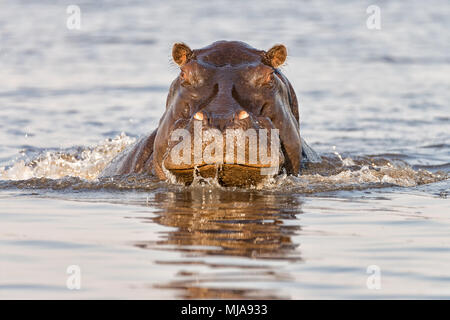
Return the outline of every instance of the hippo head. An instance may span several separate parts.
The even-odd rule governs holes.
[[[166,104],[166,109],[159,123],[153,146],[153,172],[161,179],[173,178],[188,183],[192,181],[195,175],[205,177],[216,177],[222,185],[242,185],[255,184],[269,175],[277,174],[283,168],[289,173],[298,173],[302,154],[297,100],[291,85],[277,68],[285,62],[287,51],[283,45],[277,45],[266,51],[255,49],[242,42],[232,41],[218,41],[202,49],[192,50],[184,43],[176,43],[173,47],[172,54],[174,62],[179,66],[180,72],[171,85]]]

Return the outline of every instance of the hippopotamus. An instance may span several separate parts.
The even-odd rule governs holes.
[[[287,48],[281,44],[276,45],[267,51],[256,49],[245,43],[238,41],[218,41],[204,48],[192,50],[185,43],[174,43],[172,50],[172,59],[179,66],[180,72],[170,87],[166,102],[166,107],[157,127],[153,132],[140,138],[137,142],[118,154],[99,176],[104,177],[137,173],[147,173],[167,181],[189,184],[197,177],[216,179],[222,186],[242,186],[255,185],[268,177],[282,173],[299,175],[303,164],[308,161],[317,162],[321,159],[306,143],[300,134],[298,102],[293,86],[278,68],[284,64],[287,57]],[[270,153],[270,164],[265,156]],[[259,142],[259,146],[254,149],[252,145]],[[227,136],[231,131],[238,134]]]

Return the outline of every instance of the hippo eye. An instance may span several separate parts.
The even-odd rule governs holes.
[[[264,84],[268,84],[272,82],[274,79],[274,75],[272,71],[271,73],[267,74],[264,79],[263,82]]]
[[[181,71],[180,75],[181,81],[182,79],[182,84],[183,86],[190,85],[191,83],[189,77],[187,73],[183,71]]]
[[[180,74],[180,78],[184,81],[187,81],[188,80],[187,75],[183,70]]]
[[[255,82],[256,86],[270,86],[273,84],[274,80],[274,75],[273,71],[269,72],[265,72],[261,75],[260,73],[259,77],[258,77]]]

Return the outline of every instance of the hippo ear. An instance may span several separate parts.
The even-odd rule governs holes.
[[[266,57],[268,62],[272,67],[277,68],[282,65],[285,61],[287,56],[287,50],[285,46],[280,44],[281,45],[276,45],[271,48],[266,54]]]
[[[179,66],[183,66],[190,58],[192,54],[192,51],[186,44],[182,43],[175,43],[173,46],[172,51],[172,55],[173,59]]]

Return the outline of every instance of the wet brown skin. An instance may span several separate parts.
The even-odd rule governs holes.
[[[193,134],[194,121],[202,121],[203,130],[216,129],[225,135],[225,129],[266,129],[270,132],[272,128],[278,129],[281,146],[279,157],[279,170],[284,170],[289,174],[299,174],[302,157],[302,140],[300,136],[298,104],[295,93],[291,85],[278,68],[285,62],[287,51],[283,45],[277,45],[266,51],[255,49],[242,42],[234,41],[218,41],[202,49],[192,50],[185,44],[177,43],[173,46],[172,54],[174,62],[180,67],[180,74],[172,83],[167,97],[166,108],[157,128],[149,135],[142,138],[135,144],[118,155],[102,173],[101,177],[134,173],[151,173],[166,181],[169,174],[175,176],[177,181],[191,183],[195,174],[205,178],[216,177],[223,186],[243,186],[254,185],[267,177],[260,174],[260,168],[269,166],[260,163],[248,164],[248,141],[246,151],[246,162],[233,164],[208,164],[203,162],[197,166],[173,163],[168,153],[179,141],[171,141],[171,134],[177,129],[185,129]],[[202,144],[202,151],[208,143]]]

